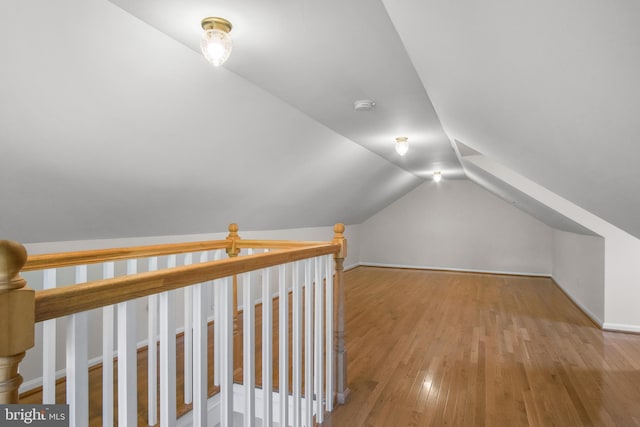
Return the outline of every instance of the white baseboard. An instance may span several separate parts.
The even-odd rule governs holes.
[[[615,323],[605,322],[602,326],[603,330],[613,332],[625,332],[640,333],[640,326],[636,325],[617,324]]]
[[[353,264],[351,264],[347,266],[344,266],[344,271],[347,271],[356,268],[363,264],[357,263]]]
[[[43,385],[43,377],[38,377],[24,382],[20,385],[19,390],[20,393],[40,387]],[[102,354],[88,360],[87,363],[89,368],[102,363],[103,358]],[[56,380],[66,377],[66,367],[56,371]],[[139,340],[136,345],[137,350],[148,346],[148,339]],[[176,329],[176,336],[184,332],[184,326],[181,326]],[[214,321],[214,316],[208,316],[207,321],[209,323]],[[114,359],[118,356],[117,350],[114,350],[112,358]],[[158,336],[158,342],[161,337]]]
[[[414,269],[425,270],[448,271],[489,274],[510,275],[522,276],[545,277],[551,278],[551,274],[505,271],[493,270],[471,269],[448,267],[440,267],[416,265],[409,265],[384,263],[360,262],[360,266],[380,267],[397,268]]]
[[[554,278],[552,276],[552,279],[557,286],[564,292],[575,305],[595,323],[601,328],[604,328],[603,324],[604,324],[603,320],[592,312],[591,310],[578,300],[563,286]]]
[[[570,295],[569,296],[569,297],[586,315],[602,329],[604,324],[603,320],[601,319],[597,316],[589,309],[581,303],[576,300]]]
[[[220,392],[207,400],[208,422],[208,426],[214,426],[220,423]],[[233,384],[233,410],[235,414],[240,415],[244,412],[244,387],[240,384]],[[263,417],[263,410],[264,394],[262,389],[255,387],[255,416],[261,420]],[[272,394],[272,412],[274,425],[278,424],[280,420],[280,394],[275,391]],[[193,412],[191,411],[186,414],[177,420],[177,427],[188,427],[193,425]],[[288,420],[293,420],[293,395],[287,395],[288,403]],[[317,405],[317,401],[313,400],[312,407],[314,416],[316,413]],[[306,409],[304,403],[301,407],[301,413],[302,419],[304,419]]]
[[[33,379],[26,381],[21,384],[19,388],[19,393],[22,393],[26,391],[32,390],[43,385],[43,377],[38,377]],[[98,364],[102,363],[102,356],[99,356],[88,360],[88,369]],[[57,371],[55,376],[56,380],[57,380],[66,376],[66,367]],[[117,354],[114,351],[114,358]]]

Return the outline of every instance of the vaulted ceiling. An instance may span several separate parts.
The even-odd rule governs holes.
[[[637,164],[640,153],[640,91],[640,3],[632,0],[510,1],[399,1],[383,0],[388,12],[447,132],[450,136],[634,235],[640,238],[640,169]]]
[[[201,0],[81,0],[31,1],[7,0],[0,13],[0,159],[0,236],[27,242],[221,231],[228,222],[237,221],[247,230],[326,225],[339,221],[357,224],[417,186],[439,169],[448,180],[466,177],[451,140],[487,155],[636,236],[640,236],[640,169],[634,166],[640,150],[637,143],[640,87],[636,81],[640,71],[640,6],[631,1],[520,2],[331,0],[322,2]],[[213,69],[199,54],[200,20],[207,16],[223,16],[233,22],[234,53],[224,67]],[[471,178],[554,226],[583,231],[481,173],[468,169]],[[409,136],[410,152],[402,158],[392,149],[395,136]],[[372,112],[354,112],[353,101],[368,98],[377,102]]]

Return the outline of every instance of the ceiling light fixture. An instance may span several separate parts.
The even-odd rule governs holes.
[[[399,155],[404,156],[407,152],[409,148],[408,142],[408,138],[406,137],[398,137],[396,138],[395,149],[396,151]]]
[[[433,172],[433,180],[437,183],[441,181],[442,177],[442,175],[440,171],[437,171]]]
[[[217,17],[209,17],[202,20],[201,25],[204,31],[201,40],[201,50],[206,59],[214,66],[220,66],[228,59],[232,50],[232,41],[229,34],[232,28],[231,23],[225,19]]]

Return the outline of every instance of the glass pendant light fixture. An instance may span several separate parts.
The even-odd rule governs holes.
[[[398,137],[396,138],[395,149],[396,151],[399,155],[404,156],[407,152],[409,147],[408,142],[408,138],[406,137]]]
[[[225,19],[217,17],[209,17],[202,20],[201,25],[204,31],[201,40],[201,50],[206,59],[214,66],[221,66],[229,57],[232,50],[232,41],[229,33],[232,28],[231,23]]]
[[[442,177],[442,175],[440,171],[437,171],[433,172],[433,180],[437,183],[441,181]]]

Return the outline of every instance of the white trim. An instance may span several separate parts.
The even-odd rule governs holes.
[[[24,382],[20,385],[19,392],[20,393],[34,389],[34,388],[42,386],[43,382],[42,377],[38,377]],[[102,354],[88,360],[88,368],[89,368],[102,363]],[[146,338],[137,342],[136,349],[139,350],[148,346],[148,339]],[[66,368],[64,368],[56,371],[56,380],[57,380],[66,376]],[[185,330],[183,325],[176,329],[176,337]],[[207,317],[207,324],[208,324],[214,321],[214,316],[212,315]],[[114,350],[113,355],[114,360],[117,356],[117,350]]]
[[[475,273],[493,274],[506,275],[527,276],[551,278],[551,274],[534,273],[522,272],[500,271],[493,270],[471,269],[447,267],[420,266],[416,265],[389,264],[383,263],[360,262],[360,266],[380,267],[397,268],[414,269],[425,270],[448,271]]]
[[[208,399],[207,403],[208,417],[208,424],[214,426],[220,423],[220,393],[218,393]],[[233,411],[239,415],[243,415],[244,405],[244,399],[243,386],[240,384],[233,384]],[[262,410],[263,393],[261,388],[255,388],[256,417],[262,419],[263,415]],[[192,427],[193,411],[190,411],[177,420],[176,427]],[[279,411],[279,405],[280,397],[279,392],[273,392],[274,409],[273,418],[274,424],[278,424],[280,420]],[[292,405],[292,396],[288,394],[289,406],[289,419],[291,419],[293,414]],[[302,409],[304,417],[304,406]],[[314,399],[314,408],[316,402]]]
[[[38,377],[31,380],[23,382],[20,386],[19,393],[32,390],[33,389],[42,386],[43,382],[42,377]],[[91,367],[102,363],[102,354],[87,361],[89,370]],[[64,369],[57,370],[55,375],[56,381],[61,378],[66,376],[66,368],[62,368]],[[114,351],[114,358],[117,354]]]
[[[218,393],[213,396],[207,400],[207,415],[208,424],[214,426],[220,424],[220,393]],[[189,411],[189,412],[178,419],[176,426],[179,427],[191,427],[193,424],[193,411]]]
[[[345,272],[349,270],[353,269],[362,265],[365,265],[358,262],[359,263],[350,264],[352,265],[344,266],[343,268]]]
[[[640,326],[634,325],[630,325],[611,323],[606,322],[602,325],[602,329],[609,332],[627,332],[640,333]]]
[[[553,282],[560,288],[579,309],[593,321],[602,329],[604,322],[588,308],[584,304],[578,300],[564,287],[553,277],[552,278]]]

